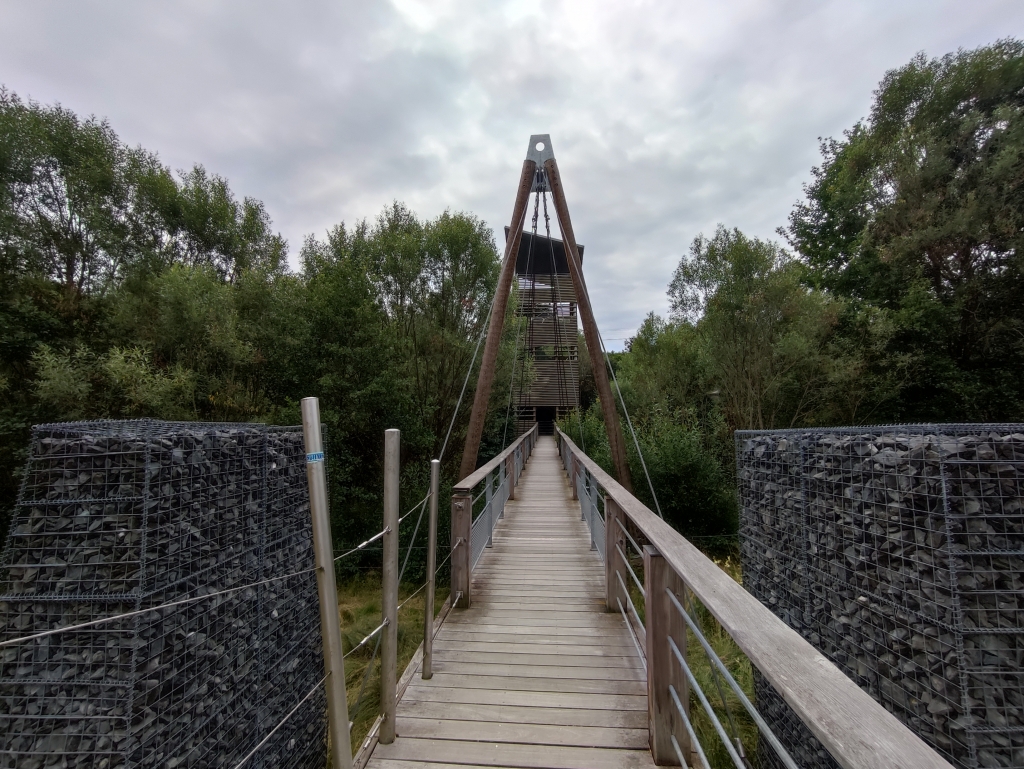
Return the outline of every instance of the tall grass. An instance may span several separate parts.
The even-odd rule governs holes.
[[[346,688],[350,719],[353,723],[351,734],[353,753],[357,750],[380,712],[380,653],[373,659],[375,638],[345,660]],[[382,622],[382,590],[380,574],[375,571],[352,578],[338,586],[339,611],[343,638],[343,649],[346,654]],[[400,676],[412,658],[423,639],[423,628],[425,592],[420,592],[401,608],[398,619],[398,670]],[[448,583],[438,580],[435,602],[435,616],[448,596]],[[421,586],[408,584],[399,588],[399,605]],[[363,695],[359,708],[355,708],[362,687]],[[367,674],[372,659],[374,664]]]

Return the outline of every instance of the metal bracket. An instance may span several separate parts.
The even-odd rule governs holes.
[[[530,192],[549,192],[549,187],[547,177],[543,167],[545,160],[554,159],[554,155],[549,134],[531,135],[528,148],[527,159],[536,162],[537,169]]]

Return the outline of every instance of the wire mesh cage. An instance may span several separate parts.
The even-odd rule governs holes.
[[[247,424],[172,423],[144,420],[54,424],[34,427],[29,462],[0,566],[0,641],[162,605],[196,595],[211,597],[0,648],[0,767],[234,767],[323,677],[318,607],[301,429]],[[324,767],[326,759],[325,705],[322,689],[260,749],[247,766]]]
[[[971,424],[965,425],[921,425],[777,431],[737,431],[737,468],[741,509],[741,556],[745,587],[954,765],[962,767],[1024,767],[1024,424]],[[759,709],[772,715],[807,765],[823,766],[819,746],[770,686],[757,686]]]

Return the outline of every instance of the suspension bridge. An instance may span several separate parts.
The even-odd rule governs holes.
[[[495,298],[472,363],[483,349],[459,478],[451,497],[450,595],[435,617],[434,608],[440,460],[432,461],[430,495],[399,518],[399,434],[391,429],[385,437],[384,529],[354,550],[379,541],[383,546],[383,615],[381,624],[348,654],[372,644],[381,657],[380,716],[353,755],[333,563],[351,553],[332,553],[318,403],[310,397],[302,405],[315,566],[86,622],[62,624],[0,640],[0,649],[19,665],[20,649],[45,650],[53,637],[130,619],[252,592],[255,587],[317,575],[323,663],[305,661],[309,680],[274,720],[262,719],[255,735],[236,728],[233,739],[248,739],[239,760],[188,752],[179,758],[163,753],[145,766],[265,766],[271,744],[279,766],[324,765],[302,742],[302,725],[326,716],[333,769],[473,769],[606,769],[666,765],[712,768],[712,752],[724,752],[726,765],[746,769],[752,765],[811,768],[791,747],[811,743],[822,750],[819,765],[859,769],[945,769],[946,761],[724,571],[633,495],[624,439],[603,345],[583,279],[581,261],[549,136],[532,136],[522,172]],[[530,322],[523,345],[548,360],[531,383],[521,379],[508,401],[515,404],[515,435],[505,450],[478,468],[477,461],[508,299],[517,278]],[[427,513],[428,556],[423,644],[404,672],[397,669],[398,587],[403,574],[398,547],[398,527],[417,510],[416,531]],[[555,426],[556,420],[578,405],[577,319],[582,322],[609,441],[614,478]],[[33,748],[28,737],[0,756],[0,766],[56,766],[76,754],[76,766],[128,766],[120,759],[91,762],[84,732],[54,732]],[[719,657],[704,632],[701,612],[708,613],[748,659],[758,682],[777,695],[785,712],[762,712]],[[538,203],[550,194],[563,240],[537,233]],[[39,715],[40,708],[6,699],[0,715],[21,726]],[[520,251],[530,195],[536,202],[525,262]],[[734,708],[757,727],[753,741],[737,733]],[[697,658],[709,672],[711,685],[694,674]],[[619,394],[630,437],[636,438]],[[275,744],[277,733],[297,735]],[[90,635],[87,652],[100,648]],[[711,727],[699,735],[698,719]]]

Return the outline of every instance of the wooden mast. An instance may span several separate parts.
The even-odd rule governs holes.
[[[622,486],[631,492],[632,487],[623,434],[612,393],[600,338],[583,276],[579,254],[556,161],[552,155],[543,164],[564,241],[568,264],[576,295],[578,309],[581,319],[594,375],[617,479]]]
[[[458,479],[465,478],[475,470],[479,447],[487,411],[508,301],[512,284],[522,231],[522,226],[528,206],[530,192],[537,169],[536,161],[528,157],[524,162],[519,186],[513,211],[510,232],[506,245],[498,284],[494,295],[482,362],[477,384]]]

